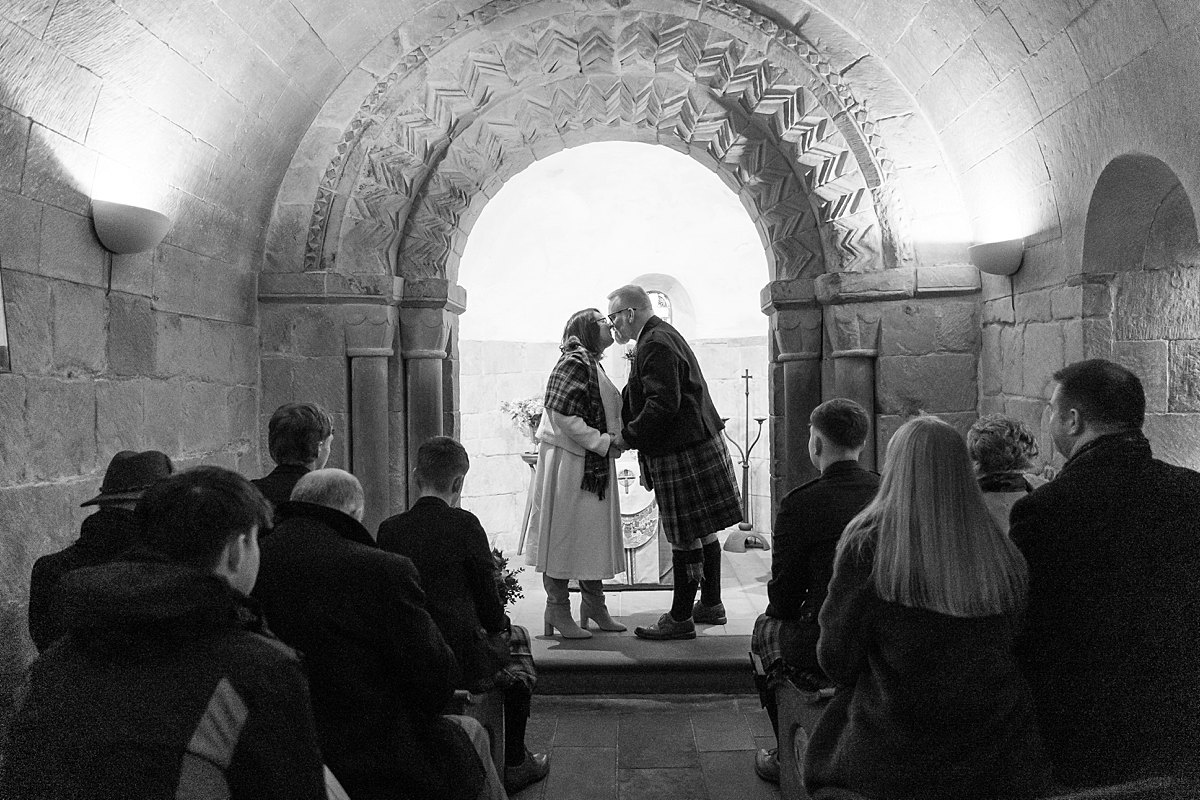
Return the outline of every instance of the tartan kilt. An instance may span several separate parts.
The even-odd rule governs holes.
[[[823,675],[816,657],[816,648],[820,632],[817,623],[801,619],[783,620],[762,614],[756,619],[750,643],[751,652],[758,656],[769,679],[777,680],[782,673],[803,671]]]
[[[509,663],[493,675],[477,682],[469,688],[476,693],[487,692],[494,688],[508,686],[518,682],[523,685],[532,693],[536,684],[537,676],[532,654],[530,637],[527,629],[523,626],[513,624],[508,633],[510,657]]]
[[[719,435],[672,453],[640,457],[643,474],[648,477],[660,511],[660,520],[667,538],[672,544],[687,545],[697,539],[743,521],[738,488],[728,450]]]

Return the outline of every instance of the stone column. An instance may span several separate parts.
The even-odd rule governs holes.
[[[771,415],[782,418],[782,424],[774,426],[772,464],[776,484],[775,500],[781,499],[786,492],[818,475],[807,455],[810,413],[821,401],[822,310],[816,304],[811,280],[798,279],[770,284],[762,291],[763,309],[770,316],[772,371],[776,384],[772,390],[773,406]]]
[[[446,359],[450,333],[456,321],[455,317],[465,310],[465,289],[444,279],[430,279],[421,281],[405,281],[405,295],[400,304],[400,324],[401,354],[404,361],[408,448],[407,469],[409,496],[416,497],[412,474],[417,448],[430,437],[442,435],[444,430],[443,367]]]
[[[845,397],[855,401],[868,411],[872,426],[859,462],[868,469],[876,469],[876,402],[875,391],[881,315],[876,308],[867,305],[835,306],[826,307],[825,330],[829,353],[833,363],[833,387],[826,397]]]
[[[344,324],[347,357],[350,361],[350,420],[351,470],[363,485],[366,501],[363,523],[373,535],[390,510],[388,369],[395,335],[396,310],[393,306],[374,305],[347,313]]]

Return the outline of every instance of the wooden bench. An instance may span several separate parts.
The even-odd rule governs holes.
[[[488,733],[492,759],[498,773],[502,776],[505,764],[505,740],[504,699],[502,690],[497,688],[485,693],[475,694],[462,690],[457,690],[452,705],[454,709],[451,713],[455,713],[475,719]]]

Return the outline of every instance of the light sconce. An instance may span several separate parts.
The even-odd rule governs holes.
[[[163,239],[171,224],[170,219],[159,212],[146,208],[97,199],[92,199],[93,221],[98,239],[107,250],[115,254],[128,254],[142,252],[156,247]]]
[[[1010,276],[1019,270],[1023,260],[1024,246],[1024,238],[1018,238],[1009,240],[977,244],[968,248],[968,255],[970,263],[981,271],[993,275]]]

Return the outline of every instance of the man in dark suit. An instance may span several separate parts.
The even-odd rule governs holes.
[[[708,388],[692,348],[675,328],[654,314],[652,303],[643,287],[628,284],[609,294],[608,319],[618,343],[637,342],[628,384],[623,390],[622,429],[613,444],[620,449],[637,448],[643,483],[655,492],[663,529],[671,544],[674,587],[672,607],[654,625],[635,628],[638,637],[655,640],[695,638],[695,623],[724,624],[727,620],[721,599],[720,574],[721,552],[716,533],[743,520],[731,458],[720,434],[724,425],[711,400]],[[698,588],[701,592],[700,600],[693,605]]]
[[[504,785],[511,795],[546,777],[549,770],[549,755],[529,753],[525,745],[525,735],[536,678],[532,657],[528,655],[529,635],[525,628],[511,625],[498,592],[495,561],[482,525],[473,513],[458,507],[470,459],[464,447],[451,437],[439,436],[425,441],[418,450],[415,478],[420,496],[409,511],[389,517],[379,526],[378,547],[409,558],[417,568],[430,613],[456,657],[463,674],[459,687],[479,692],[499,687],[504,697],[505,743]],[[514,662],[511,644],[519,645],[520,654]]]
[[[166,454],[151,450],[142,452],[122,451],[114,455],[107,469],[98,495],[80,506],[96,505],[100,510],[83,520],[79,540],[63,550],[37,558],[32,571],[29,606],[29,630],[32,639],[39,651],[45,651],[63,632],[63,623],[54,603],[55,590],[61,577],[76,569],[108,563],[141,542],[141,527],[134,510],[138,500],[153,483],[172,475],[173,464]]]
[[[1058,781],[1070,787],[1100,784],[1165,774],[1197,779],[1200,774],[1196,745],[1200,738],[1200,473],[1156,460],[1142,431],[1146,397],[1136,375],[1109,361],[1094,359],[1075,363],[1055,373],[1048,425],[1056,447],[1067,459],[1057,478],[1016,503],[1010,513],[1010,534],[1028,560],[1030,591],[1024,630],[1017,643],[1017,655],[1034,697],[1039,722]]]
[[[388,799],[505,797],[489,756],[485,734],[475,721],[442,717],[459,677],[454,657],[428,612],[415,567],[408,558],[380,550],[360,521],[364,502],[362,487],[354,476],[339,469],[310,471],[297,482],[291,500],[276,509],[280,520],[274,533],[262,544],[259,576],[254,591],[275,634],[303,654],[309,674],[317,730],[326,763],[354,800]]]
[[[324,408],[314,403],[289,403],[276,408],[268,424],[268,450],[276,466],[268,475],[252,481],[275,509],[290,499],[292,490],[301,477],[313,470],[323,469],[330,455],[333,433],[333,418]]]
[[[804,688],[818,690],[828,682],[815,658],[820,629],[817,620],[832,574],[836,546],[845,527],[873,498],[880,483],[879,475],[857,464],[871,428],[868,413],[851,399],[835,398],[820,404],[810,415],[809,459],[822,475],[787,494],[783,499],[773,529],[772,575],[767,587],[769,603],[765,613],[757,619],[751,642],[751,652],[756,658],[756,677],[761,699],[776,731],[779,726],[775,687],[783,677],[790,677]],[[757,752],[754,769],[765,780],[779,783],[777,748]]]

